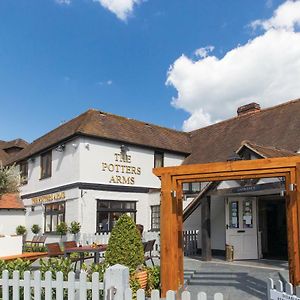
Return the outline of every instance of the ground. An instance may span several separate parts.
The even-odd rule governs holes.
[[[244,299],[248,300],[267,299],[267,279],[270,278],[276,280],[284,278],[288,278],[288,267],[287,262],[281,261],[268,261],[264,260],[256,261],[242,261],[230,263],[220,259],[215,259],[211,262],[203,262],[197,257],[191,258],[185,257],[184,263],[186,282],[187,284],[186,289],[192,293],[192,299],[197,299],[196,296],[200,291],[206,292],[208,296],[208,300],[212,300],[215,293],[220,292],[224,294],[224,300],[237,300]]]

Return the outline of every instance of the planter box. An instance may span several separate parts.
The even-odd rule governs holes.
[[[4,256],[8,256],[22,254],[22,236],[0,236],[0,259]]]

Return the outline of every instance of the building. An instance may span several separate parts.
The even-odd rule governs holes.
[[[27,142],[22,139],[17,139],[9,141],[4,141],[0,140],[0,164],[5,165],[6,161],[10,159],[13,159],[14,155],[24,149],[28,144]]]
[[[260,109],[259,104],[253,103],[238,108],[238,115],[225,121],[187,133],[181,132],[94,110],[90,110],[39,138],[6,162],[18,162],[22,172],[23,184],[21,194],[26,210],[26,220],[28,229],[32,224],[39,224],[47,234],[53,234],[58,223],[62,221],[69,223],[74,220],[81,222],[83,233],[109,232],[120,214],[126,213],[132,216],[137,223],[143,224],[146,230],[159,230],[160,181],[152,173],[153,167],[244,159],[254,159],[298,155],[300,144],[300,99],[265,109]],[[209,200],[210,206],[211,240],[214,253],[224,255],[226,243],[235,246],[235,258],[246,259],[265,257],[286,258],[286,229],[284,191],[284,183],[282,178],[230,181],[222,182],[197,182],[184,185],[184,230],[199,230],[198,243],[199,251],[201,247],[201,204]]]

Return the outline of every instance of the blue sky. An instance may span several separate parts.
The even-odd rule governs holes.
[[[245,0],[241,1],[233,0],[148,0],[134,5],[132,13],[122,20],[113,12],[97,1],[89,0],[58,1],[52,0],[0,0],[0,102],[1,112],[0,139],[7,140],[19,137],[32,141],[53,128],[90,108],[93,108],[181,130],[184,121],[193,116],[193,109],[198,111],[202,107],[212,122],[236,114],[231,108],[224,116],[220,114],[213,117],[213,106],[205,111],[205,106],[188,106],[180,97],[183,93],[179,70],[167,84],[169,66],[177,71],[176,63],[183,53],[188,62],[204,61],[209,58],[221,59],[230,51],[267,31],[260,23],[260,29],[255,30],[249,25],[253,20],[270,20],[276,8],[285,1]],[[213,52],[201,57],[194,55],[195,50],[209,45],[215,46]],[[289,100],[290,95],[285,94],[287,98],[279,101]],[[294,26],[293,33],[298,33]],[[205,95],[200,94],[202,101]]]

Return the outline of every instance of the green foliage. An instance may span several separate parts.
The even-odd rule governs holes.
[[[41,231],[41,227],[37,224],[33,224],[31,228],[31,230],[33,234],[37,234]]]
[[[136,270],[138,266],[143,264],[144,260],[144,255],[143,246],[140,235],[133,220],[127,215],[123,214],[119,219],[116,224],[112,231],[111,235],[105,255],[106,260],[109,265],[120,264],[127,266],[131,269]]]
[[[0,164],[0,196],[6,193],[15,193],[19,192],[20,184],[20,174],[19,170],[15,165],[4,167]]]
[[[42,278],[45,278],[45,272],[50,271],[53,279],[56,279],[56,272],[62,271],[64,280],[67,280],[68,276],[68,273],[73,271],[72,260],[68,258],[50,258],[47,260],[40,259],[40,269],[42,276]]]
[[[24,247],[24,252],[47,252],[47,250],[46,246],[42,245],[37,245],[25,244]]]
[[[150,295],[152,290],[155,289],[160,289],[160,268],[159,266],[155,266],[153,267],[147,267],[147,272],[148,276],[147,287],[146,293],[149,295]]]
[[[79,222],[73,221],[72,221],[70,225],[69,232],[75,235],[76,234],[80,232],[81,226]]]
[[[11,278],[14,270],[18,270],[20,273],[20,278],[23,278],[24,274],[24,272],[30,270],[30,268],[31,262],[28,260],[23,260],[19,258],[19,259],[14,260],[10,261],[7,262],[7,261],[0,260],[0,278],[2,277],[2,273],[4,270],[8,270],[10,278]]]
[[[67,234],[68,230],[68,227],[66,223],[64,222],[62,222],[58,224],[56,228],[56,232],[62,236]]]
[[[27,232],[26,227],[22,225],[20,225],[16,227],[16,234],[19,235],[25,235]]]

